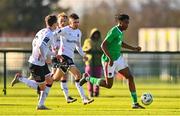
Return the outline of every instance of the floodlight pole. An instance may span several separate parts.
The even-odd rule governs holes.
[[[6,50],[4,53],[4,87],[3,90],[5,96],[6,94]]]

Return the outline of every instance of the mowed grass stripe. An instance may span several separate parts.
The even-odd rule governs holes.
[[[77,102],[71,104],[67,104],[65,100],[62,92],[60,89],[59,83],[54,83],[54,84],[46,101],[46,105],[52,110],[42,111],[36,111],[37,98],[36,91],[29,88],[22,84],[16,84],[14,88],[8,87],[7,90],[7,96],[3,96],[3,92],[0,96],[0,115],[180,115],[180,87],[178,84],[174,85],[170,84],[157,84],[154,86],[150,84],[137,84],[137,91],[139,100],[140,102],[140,96],[142,93],[147,91],[152,93],[154,100],[151,105],[147,106],[145,110],[137,110],[131,109],[131,100],[127,85],[120,83],[115,83],[112,89],[101,88],[101,92],[100,97],[94,99],[96,100],[91,104],[87,105],[83,105],[76,89],[73,84],[69,84],[69,88],[70,88],[69,92],[71,96],[78,98]],[[85,90],[85,91],[87,95],[87,90]],[[86,86],[83,87],[86,89]]]

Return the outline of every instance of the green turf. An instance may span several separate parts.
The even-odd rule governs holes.
[[[69,91],[70,95],[77,98],[79,100],[76,102],[71,104],[67,104],[64,99],[62,91],[59,88],[59,84],[56,82],[53,86],[48,97],[46,101],[46,106],[52,109],[51,110],[41,111],[36,110],[37,99],[36,92],[30,88],[29,88],[22,84],[16,84],[14,88],[8,87],[7,90],[7,94],[5,97],[2,92],[0,95],[0,116],[3,115],[92,115],[90,116],[99,115],[142,115],[180,115],[180,84],[143,84],[137,83],[137,90],[139,101],[140,99],[140,95],[144,92],[151,92],[153,96],[154,100],[152,104],[146,107],[146,109],[131,109],[131,100],[129,94],[128,88],[126,84],[119,83],[115,83],[112,89],[101,88],[101,92],[99,98],[93,98],[96,100],[91,104],[87,105],[83,105],[75,87],[73,84],[69,84]],[[2,89],[2,85],[1,83],[0,89]],[[86,89],[86,86],[83,87]]]

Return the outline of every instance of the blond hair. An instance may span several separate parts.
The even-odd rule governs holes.
[[[59,13],[57,17],[59,18],[62,17],[68,18],[67,14],[64,12],[60,13]]]

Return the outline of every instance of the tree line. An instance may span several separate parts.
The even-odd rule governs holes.
[[[93,5],[95,7],[87,8],[85,3],[84,5],[83,14],[81,18],[81,22],[80,27],[83,33],[83,40],[89,35],[90,31],[93,27],[97,27],[101,31],[104,39],[107,32],[112,26],[116,24],[113,16],[117,13],[127,13],[130,17],[130,23],[128,31],[125,34],[126,41],[133,44],[138,44],[138,32],[139,28],[144,27],[180,27],[180,8],[177,6],[180,6],[180,2],[177,0],[146,0],[146,2],[138,2],[138,8],[135,8],[131,0],[112,0],[112,4],[108,4],[107,2],[103,1],[98,5]],[[0,33],[7,32],[23,32],[27,34],[31,32],[36,32],[44,26],[43,20],[46,15],[55,12],[57,13],[62,11],[67,12],[71,9],[64,9],[58,6],[58,2],[62,2],[58,0],[0,0],[0,12],[1,16],[0,21]]]

